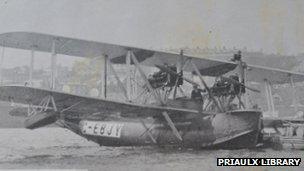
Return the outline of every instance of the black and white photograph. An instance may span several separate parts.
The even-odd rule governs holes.
[[[8,170],[89,171],[111,170],[152,171],[170,170],[243,171],[304,170],[304,0],[0,0],[0,171]]]

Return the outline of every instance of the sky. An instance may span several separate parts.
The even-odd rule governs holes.
[[[172,48],[191,47],[212,48],[216,47],[239,48],[246,47],[250,50],[262,50],[267,53],[296,54],[304,52],[304,0],[298,0],[186,0],[107,0],[0,0],[0,33],[16,31],[31,31],[104,42],[149,48]],[[30,52],[6,49],[5,54],[4,66],[10,67],[16,65],[29,63]],[[47,60],[49,55],[42,53],[36,53],[37,59],[34,67],[44,67],[48,66]],[[59,58],[62,65],[71,65],[74,58],[63,57]]]

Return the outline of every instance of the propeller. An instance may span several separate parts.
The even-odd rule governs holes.
[[[235,84],[238,84],[243,86],[247,89],[255,92],[260,93],[260,91],[256,89],[250,87],[240,82],[235,80],[228,77],[221,76],[222,79],[229,81]],[[166,72],[170,74],[172,74],[176,76],[180,76],[180,75],[169,68],[165,66],[159,65],[154,65],[161,70]],[[181,76],[184,80],[193,85],[199,85],[193,81],[182,76]]]
[[[229,82],[233,82],[231,83],[236,84],[246,87],[245,88],[254,92],[260,93],[260,90],[255,89],[248,86],[234,79],[227,77],[221,76],[220,78]]]
[[[199,85],[193,81],[182,76],[176,72],[165,66],[161,65],[155,65],[156,67],[163,71],[176,76],[178,77],[182,77],[183,79],[189,83],[195,85]]]

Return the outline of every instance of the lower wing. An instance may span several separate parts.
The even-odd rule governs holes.
[[[142,105],[124,102],[120,102],[103,99],[89,97],[70,94],[61,92],[29,87],[21,86],[0,86],[0,100],[5,101],[22,104],[28,104],[34,106],[39,106],[44,99],[49,96],[53,98],[57,111],[61,111],[66,109],[72,106],[70,113],[74,111],[78,113],[91,114],[96,113],[100,113],[103,115],[109,115],[117,113],[124,117],[137,117],[141,118],[150,117],[161,117],[164,110],[173,118],[177,118],[184,117],[187,115],[199,114],[196,110],[182,109],[162,106],[150,105]]]

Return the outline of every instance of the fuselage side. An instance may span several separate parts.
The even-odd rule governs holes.
[[[181,122],[173,122],[182,137],[182,141],[178,139],[169,126],[163,119],[148,118],[143,120],[135,119],[129,119],[117,117],[108,117],[97,119],[98,118],[80,120],[78,124],[78,134],[103,146],[135,146],[156,145],[161,146],[172,145],[188,147],[205,147],[228,148],[247,148],[254,147],[257,143],[258,136],[261,129],[261,111],[233,111],[214,115],[199,115]]]

